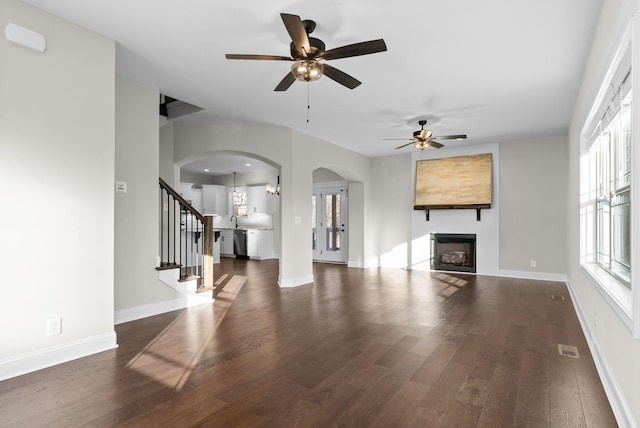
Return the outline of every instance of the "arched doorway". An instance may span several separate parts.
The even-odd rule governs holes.
[[[215,151],[192,157],[177,164],[180,169],[180,188],[191,189],[190,200],[198,201],[202,214],[213,216],[214,229],[220,233],[214,252],[227,262],[236,258],[235,229],[244,229],[246,233],[245,250],[243,257],[258,261],[280,258],[281,244],[281,209],[278,185],[280,176],[280,166],[265,158],[247,152]],[[239,210],[237,204],[246,204]],[[256,254],[248,254],[252,250]],[[251,246],[248,241],[254,241]]]

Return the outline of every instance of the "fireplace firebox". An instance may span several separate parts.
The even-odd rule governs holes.
[[[476,273],[476,234],[471,234],[431,233],[431,270],[441,270]]]

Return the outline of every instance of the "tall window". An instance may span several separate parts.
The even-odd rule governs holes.
[[[233,214],[237,216],[247,216],[247,196],[245,190],[238,189],[233,191],[232,197],[233,205],[232,203],[233,209]]]
[[[630,329],[636,337],[640,337],[640,291],[637,274],[639,257],[636,249],[631,249],[634,237],[640,236],[637,211],[638,195],[640,184],[637,166],[632,165],[637,156],[637,137],[634,133],[634,123],[638,123],[640,112],[633,109],[633,81],[639,77],[633,72],[637,60],[632,57],[632,33],[640,31],[634,18],[630,16],[629,25],[621,36],[619,43],[582,131],[581,162],[580,228],[581,232],[580,252],[582,268],[589,276],[600,293]]]
[[[592,135],[591,140],[590,156],[595,158],[596,222],[596,261],[604,269],[620,280],[625,286],[630,287],[631,261],[630,227],[631,223],[631,116],[632,94],[630,82],[630,71],[627,71]]]

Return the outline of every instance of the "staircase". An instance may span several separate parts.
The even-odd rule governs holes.
[[[214,268],[213,257],[215,234],[212,219],[201,214],[187,201],[164,181],[160,177],[159,181],[160,199],[160,223],[159,228],[160,250],[160,263],[156,268],[159,272],[159,279],[171,287],[184,294],[194,303],[201,301],[203,297],[202,293],[214,290]]]

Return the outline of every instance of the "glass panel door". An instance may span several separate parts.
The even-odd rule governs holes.
[[[317,224],[317,195],[313,193],[312,198],[312,241],[313,257],[315,260],[318,246],[317,243],[317,229],[318,231]]]
[[[325,194],[324,197],[325,208],[324,215],[325,248],[326,252],[341,252],[341,229],[342,227],[340,219],[340,193],[332,193],[330,194]]]
[[[333,187],[317,188],[312,196],[312,234],[313,256],[314,260],[319,261],[337,262],[342,263],[347,261],[346,247],[345,242],[347,234],[346,209],[346,190],[344,185],[337,187]]]

